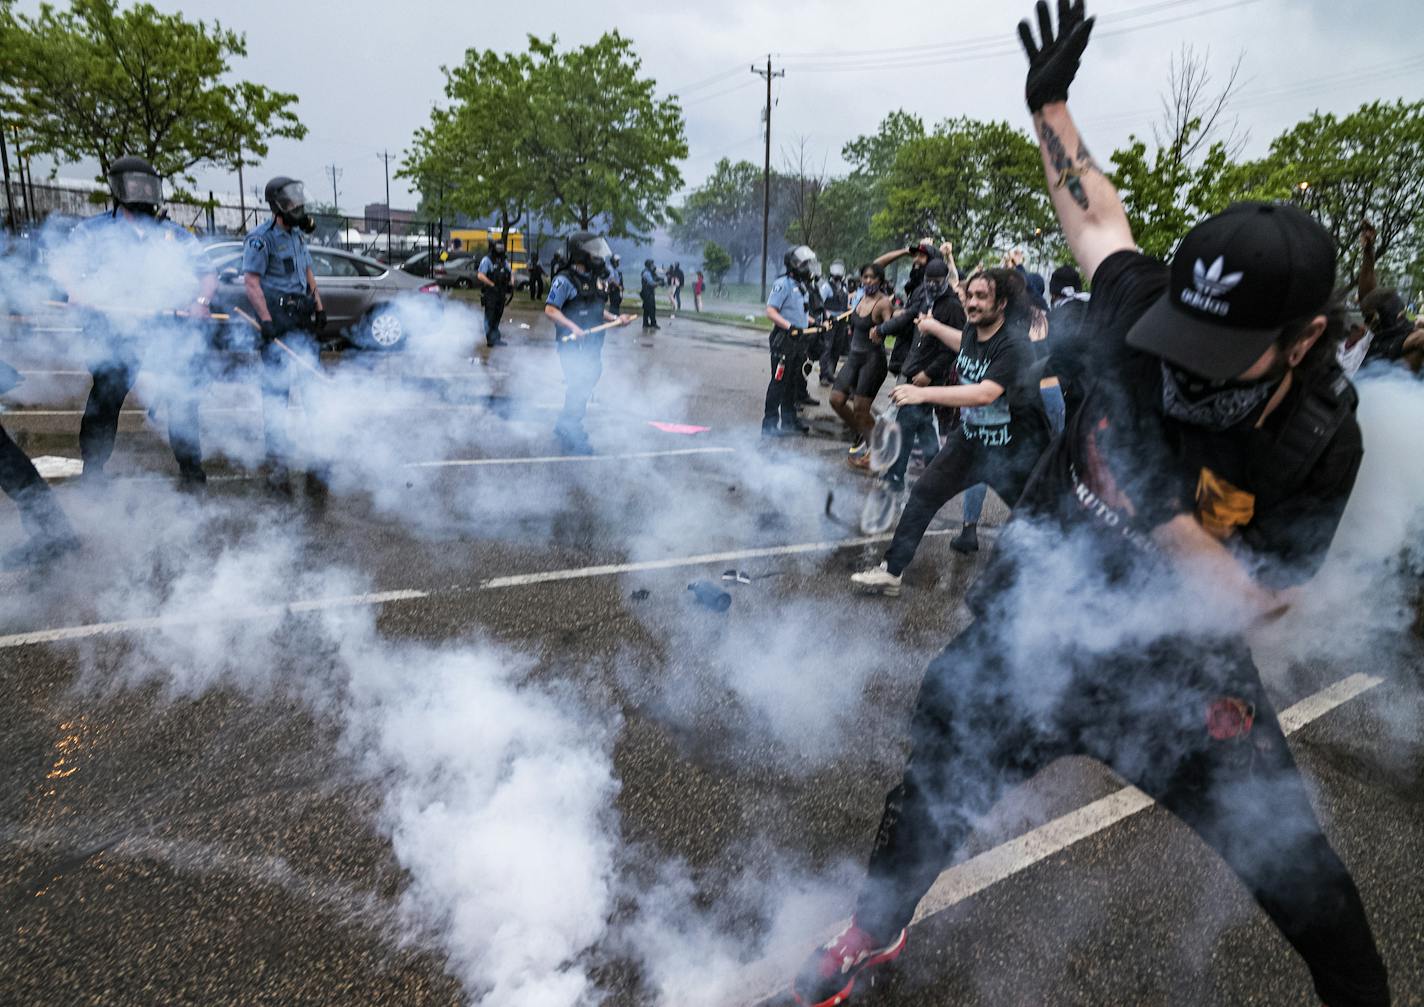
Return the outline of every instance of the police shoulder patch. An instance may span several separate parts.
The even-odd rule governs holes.
[[[248,239],[247,246],[256,249],[261,249],[263,246],[263,242],[259,237],[253,236]]]

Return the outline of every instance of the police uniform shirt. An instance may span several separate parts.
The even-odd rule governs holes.
[[[297,229],[284,230],[273,218],[269,220],[250,233],[244,245],[243,272],[258,274],[264,292],[279,294],[303,295],[308,294],[307,274],[312,265],[312,259],[303,236]]]
[[[808,325],[807,304],[807,295],[801,285],[792,277],[783,275],[775,281],[768,298],[767,307],[776,309],[792,328],[804,328]]]
[[[495,274],[495,267],[492,258],[487,255],[482,258],[477,271],[489,279],[498,282]]]
[[[578,286],[572,276],[574,270],[566,270],[554,278],[545,303],[560,310],[571,321],[585,330],[603,324],[604,298],[590,279],[594,295],[580,298]],[[557,326],[561,335],[567,331],[563,326]]]
[[[73,249],[56,256],[56,276],[75,299],[102,307],[120,300],[123,307],[139,311],[168,311],[185,309],[201,292],[200,279],[215,272],[196,238],[174,222],[138,216],[130,218],[121,213],[104,213],[78,222],[66,240]]]
[[[644,269],[641,275],[641,285],[643,290],[646,291],[657,286],[657,279],[656,274],[652,270]]]
[[[607,286],[622,289],[623,283],[620,269],[609,265],[607,277]]]

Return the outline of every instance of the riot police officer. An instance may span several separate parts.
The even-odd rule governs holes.
[[[620,313],[623,296],[623,279],[621,271],[621,257],[615,253],[611,257],[609,261],[608,274],[605,282],[607,294],[609,311],[616,315]]]
[[[564,259],[567,267],[554,278],[544,311],[556,326],[556,346],[566,385],[565,402],[555,428],[555,434],[564,450],[572,454],[590,454],[591,449],[583,424],[588,402],[602,371],[601,355],[604,333],[588,331],[608,322],[617,322],[625,326],[632,321],[632,316],[614,314],[607,309],[607,294],[602,285],[612,253],[605,239],[589,232],[576,232],[567,238]]]
[[[268,182],[264,193],[273,216],[249,234],[244,246],[243,268],[246,294],[261,324],[262,394],[269,488],[280,495],[291,496],[290,470],[296,458],[288,425],[288,402],[294,379],[300,380],[304,370],[299,370],[290,355],[296,354],[314,365],[320,356],[316,333],[325,327],[326,315],[312,267],[312,259],[303,235],[314,230],[314,222],[306,212],[303,182],[279,175]],[[316,507],[324,504],[326,495],[325,466],[319,462],[307,459],[307,491]]]
[[[659,284],[655,262],[650,258],[645,261],[640,280],[640,292],[643,310],[643,331],[659,330],[656,309],[656,289]]]
[[[504,241],[495,240],[490,242],[487,253],[481,260],[476,278],[481,287],[481,304],[485,315],[487,345],[492,347],[503,341],[499,326],[508,300],[511,280],[511,271],[507,261],[506,250]]]
[[[528,267],[528,281],[531,300],[537,302],[543,300],[545,295],[544,270],[537,249],[531,252]]]
[[[193,236],[174,223],[160,217],[163,184],[155,168],[142,158],[127,156],[115,160],[107,173],[114,204],[112,211],[81,221],[71,233],[66,247],[52,258],[53,273],[74,306],[82,308],[92,384],[79,430],[84,483],[100,481],[115,444],[121,408],[143,365],[151,369],[168,412],[169,437],[184,488],[200,487],[207,481],[201,462],[198,407],[200,390],[206,383],[209,305],[216,287],[216,275]]]
[[[824,387],[831,387],[840,359],[846,354],[849,334],[849,323],[847,319],[831,322],[831,330],[825,335],[819,360],[819,382]],[[836,260],[831,265],[827,277],[820,290],[823,310],[832,320],[843,314],[849,309],[849,295],[846,283],[846,267],[844,261]]]
[[[768,298],[766,315],[775,324],[770,336],[771,376],[766,393],[762,432],[763,436],[787,436],[806,433],[810,430],[796,415],[797,391],[795,376],[799,374],[806,355],[809,294],[807,286],[818,270],[815,254],[809,247],[802,245],[788,250],[784,257],[785,273],[775,281]]]

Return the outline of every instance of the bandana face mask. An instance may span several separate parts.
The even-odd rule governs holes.
[[[1174,419],[1215,432],[1225,431],[1243,421],[1269,398],[1275,382],[1270,379],[1247,384],[1210,382],[1174,367],[1164,361],[1162,365],[1163,385],[1162,392],[1164,413]]]

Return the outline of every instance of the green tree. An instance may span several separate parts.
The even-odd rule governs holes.
[[[707,240],[702,247],[702,262],[709,279],[714,284],[721,284],[733,264],[731,257],[727,251],[714,241]]]
[[[719,160],[707,180],[690,194],[679,209],[670,230],[675,243],[686,251],[694,251],[707,241],[715,241],[728,252],[737,271],[739,282],[746,282],[747,270],[760,258],[762,246],[763,168],[748,161],[733,162],[725,158]],[[788,216],[783,200],[774,197],[771,209],[770,234],[785,234]],[[780,187],[773,180],[773,197],[777,196]]]
[[[1135,240],[1146,253],[1165,258],[1175,247],[1177,242],[1198,220],[1225,207],[1233,197],[1233,190],[1241,183],[1233,162],[1244,142],[1228,112],[1236,93],[1241,60],[1233,65],[1222,89],[1213,89],[1206,55],[1199,55],[1188,45],[1170,63],[1167,90],[1162,94],[1163,119],[1152,127],[1154,143],[1150,156],[1147,143],[1133,135],[1128,146],[1111,154],[1112,176],[1131,223]]]
[[[247,55],[245,37],[220,26],[161,12],[145,2],[120,11],[116,0],[75,0],[63,11],[45,3],[34,16],[17,13],[9,5],[0,10],[0,85],[8,94],[9,112],[26,124],[27,151],[70,160],[95,159],[103,175],[112,161],[125,154],[143,155],[165,177],[195,185],[192,168],[205,162],[235,168],[239,157],[265,156],[271,137],[302,138],[306,131],[294,112],[296,96],[248,82],[227,82],[231,59]]]
[[[1408,273],[1424,245],[1424,123],[1424,102],[1400,102],[1372,102],[1343,117],[1316,113],[1275,138],[1265,159],[1243,166],[1233,181],[1240,195],[1268,199],[1293,200],[1318,217],[1334,237],[1341,252],[1342,282],[1351,281],[1359,267],[1359,247],[1356,236],[1366,220],[1377,229],[1376,248],[1381,272]]]
[[[412,180],[421,191],[423,202],[443,218],[448,210],[476,217],[493,216],[507,241],[509,230],[518,225],[537,196],[531,163],[532,143],[529,107],[533,62],[527,55],[468,50],[460,66],[445,69],[448,107],[433,109],[430,124],[418,130],[397,175]]]
[[[872,232],[885,243],[898,246],[923,236],[953,238],[961,267],[969,267],[1011,246],[1040,242],[1056,233],[1056,218],[1044,187],[1038,147],[1027,135],[1004,122],[985,122],[959,117],[939,124],[932,135],[904,143],[885,179],[886,205],[873,217]]]
[[[604,34],[597,42],[560,52],[553,36],[547,42],[531,35],[529,42],[530,73],[525,97],[529,113],[527,166],[541,214],[555,226],[572,225],[588,230],[598,221],[611,236],[642,238],[669,219],[668,200],[683,183],[676,163],[687,156],[683,115],[676,97],[657,97],[653,79],[640,76],[641,63],[630,41],[616,31]]]

